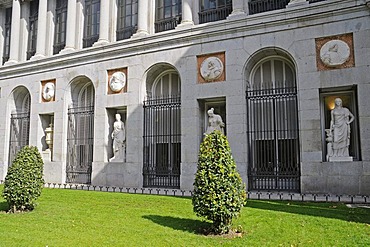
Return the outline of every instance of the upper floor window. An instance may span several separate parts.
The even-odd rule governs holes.
[[[159,32],[174,29],[181,21],[182,4],[182,0],[156,0],[156,7],[155,28],[155,32]]]
[[[56,11],[55,22],[55,28],[54,45],[53,54],[57,54],[58,53],[65,47],[66,37],[66,30],[67,12],[67,8],[68,0],[57,0],[56,4],[56,8],[55,13]]]
[[[117,41],[120,40],[129,38],[137,31],[138,13],[138,0],[119,0],[118,3],[117,27]]]
[[[99,35],[100,13],[100,0],[85,0],[85,18],[84,29],[83,48],[90,47],[99,39]]]
[[[7,62],[9,60],[10,52],[10,46],[11,28],[12,9],[13,8],[6,8],[5,13],[5,21],[4,38],[3,57],[3,63]]]
[[[34,56],[36,52],[37,37],[38,21],[38,16],[39,0],[35,0],[30,2],[30,7],[29,26],[28,43],[27,56],[27,60]]]
[[[232,0],[202,0],[200,1],[200,5],[199,22],[202,23],[211,22],[226,19],[226,18],[232,11]]]

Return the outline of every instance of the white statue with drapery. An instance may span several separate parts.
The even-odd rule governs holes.
[[[342,101],[339,97],[334,100],[335,104],[335,108],[331,112],[330,130],[326,130],[327,139],[326,137],[327,145],[327,161],[353,161],[352,157],[349,156],[350,136],[351,130],[350,125],[354,119],[354,115],[346,108],[342,106]]]
[[[116,120],[113,125],[113,131],[111,135],[111,136],[113,140],[113,157],[108,161],[113,162],[125,162],[126,142],[126,138],[124,122],[121,119],[121,115],[119,114],[115,114]]]
[[[220,115],[214,113],[214,108],[211,108],[211,109],[207,111],[208,117],[208,125],[205,134],[209,134],[216,130],[218,130],[222,132],[224,135],[224,129],[225,125]]]

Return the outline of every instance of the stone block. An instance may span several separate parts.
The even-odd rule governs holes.
[[[319,162],[314,163],[312,162],[302,162],[301,165],[301,175],[305,177],[309,177],[314,176],[314,177],[321,176],[325,176],[325,174],[323,174],[323,163]]]
[[[370,196],[370,175],[362,175],[364,176],[360,176],[360,189],[359,194],[361,195],[365,195]]]
[[[302,162],[321,162],[322,160],[322,152],[320,151],[316,151],[318,152],[302,152]]]
[[[327,177],[325,176],[308,176],[302,175],[301,178],[301,193],[325,193],[327,190]]]
[[[359,194],[359,176],[349,176],[344,175],[340,176],[331,176],[327,177],[327,192],[332,194],[349,195],[355,195]]]

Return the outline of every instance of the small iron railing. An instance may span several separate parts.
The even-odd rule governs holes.
[[[290,1],[291,0],[252,0],[248,2],[249,6],[249,13],[250,15],[253,14],[265,12],[275,10],[282,9],[286,8],[286,7]]]
[[[53,54],[58,54],[65,46],[65,42],[61,42],[63,43],[54,44],[53,49]]]
[[[199,23],[205,23],[217,21],[226,19],[226,18],[232,11],[232,6],[226,6],[226,7],[214,9],[206,10],[202,11],[198,14],[199,16]]]
[[[259,13],[271,11],[280,9],[284,9],[289,4],[290,0],[251,0],[248,2],[249,8],[249,13],[250,15]],[[326,1],[324,0],[310,0],[307,2],[312,3],[323,1]]]
[[[155,23],[155,33],[160,32],[175,29],[176,26],[181,23],[181,16],[177,16],[173,18],[161,19],[163,20],[157,20]]]
[[[92,47],[93,44],[98,41],[99,37],[99,34],[95,34],[97,35],[93,35],[88,37],[83,38],[83,48]]]
[[[132,26],[134,27],[126,27],[119,30],[118,29],[116,33],[117,37],[117,41],[130,38],[135,32],[136,34],[137,28],[137,26]]]
[[[143,153],[143,187],[155,187],[178,188],[180,187],[180,173],[181,151],[181,138],[180,109],[181,105],[179,96],[173,96],[175,97],[159,98],[151,98],[144,101],[144,129],[143,144],[144,148]]]

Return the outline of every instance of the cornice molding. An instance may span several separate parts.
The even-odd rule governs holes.
[[[56,55],[39,60],[21,62],[17,64],[0,67],[0,79],[5,79],[12,78],[54,70],[101,62],[138,55],[150,54],[150,53],[182,48],[207,42],[219,41],[267,33],[295,29],[303,26],[311,26],[341,21],[349,19],[349,14],[353,18],[360,18],[364,16],[368,16],[368,13],[363,11],[368,2],[363,2],[361,6],[357,1],[347,0],[329,0],[303,7],[291,8],[273,11],[247,16],[241,18],[201,24],[187,28],[177,29],[165,32],[158,33],[143,37],[133,38],[112,43],[104,46],[85,48],[72,53]]]

